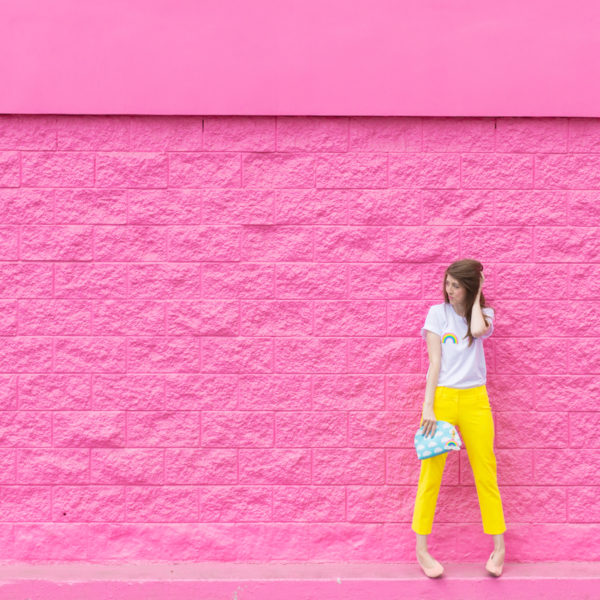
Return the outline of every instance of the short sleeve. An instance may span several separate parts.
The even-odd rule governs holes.
[[[485,339],[491,336],[493,332],[494,326],[494,311],[491,307],[486,307],[481,310],[491,326],[487,334],[480,336],[480,339]]]
[[[435,305],[430,307],[424,324],[420,332],[422,337],[426,340],[426,331],[428,330],[433,332],[441,336],[442,332],[442,329],[439,316],[439,311]]]

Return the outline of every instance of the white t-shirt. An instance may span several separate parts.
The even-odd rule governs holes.
[[[450,387],[463,389],[479,386],[486,383],[486,367],[483,344],[483,340],[492,334],[494,311],[489,306],[481,309],[491,327],[487,334],[478,338],[474,338],[471,347],[468,347],[467,326],[466,317],[459,316],[450,303],[443,302],[430,307],[424,325],[421,329],[421,336],[426,340],[426,329],[440,335],[442,343],[441,364],[438,386]]]

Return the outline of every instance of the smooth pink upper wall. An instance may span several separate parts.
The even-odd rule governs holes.
[[[283,2],[279,0],[234,1],[144,0],[85,2],[78,0],[5,0],[0,11],[0,113],[130,114],[375,115],[484,116],[600,116],[600,3],[592,1],[520,1],[460,0],[456,2],[379,0]]]

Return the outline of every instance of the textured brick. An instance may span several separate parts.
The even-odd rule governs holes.
[[[51,521],[51,486],[28,486],[24,485],[22,486],[4,486],[0,492],[0,506],[5,521]]]
[[[39,447],[50,446],[52,441],[51,413],[39,411],[28,411],[24,412],[14,411],[5,411],[0,414],[0,446],[5,447]]]
[[[596,190],[589,191],[585,190],[574,190],[567,192],[562,192],[567,194],[568,202],[569,225],[580,226],[592,226],[596,227],[600,226],[600,191]],[[563,224],[564,222],[555,224]]]
[[[203,294],[205,298],[265,298],[274,296],[275,284],[274,274],[276,265],[263,264],[207,263],[202,266],[203,286]]]
[[[377,410],[384,408],[384,380],[382,376],[360,375],[314,375],[313,380],[313,405],[315,409],[322,410]]]
[[[166,374],[165,379],[165,408],[173,410],[232,410],[236,408],[238,383],[236,375],[219,374],[215,375],[185,374]]]
[[[21,523],[15,525],[15,541],[14,558],[22,562],[35,560],[40,561],[83,561],[87,556],[89,535],[86,523],[41,523],[29,524]]]
[[[348,336],[357,335],[384,335],[386,328],[386,307],[384,302],[375,300],[365,301],[320,301],[315,301],[314,309],[315,315],[315,334],[320,335]]]
[[[568,215],[572,211],[569,207],[568,192],[560,190],[507,190],[501,193],[493,191],[495,202],[495,217],[497,225],[508,226],[528,225],[532,226],[549,225],[563,225],[567,223]]]
[[[180,152],[169,154],[168,170],[170,187],[179,187],[186,188],[193,187],[204,188],[215,187],[220,188],[237,187],[241,186],[241,161],[239,153],[231,152],[214,153],[202,152]]]
[[[388,159],[385,154],[377,153],[353,153],[344,154],[336,153],[325,153],[318,155],[315,177],[317,188],[380,188],[387,187],[388,179]]]
[[[174,188],[167,189],[143,189],[127,190],[128,200],[128,222],[132,224],[170,225],[181,224],[202,224],[202,197],[197,190],[189,190]]]
[[[164,447],[168,446],[175,447],[182,446],[187,447],[198,446],[200,439],[200,420],[198,411],[132,411],[127,414],[127,445],[131,447],[152,447],[157,446]]]
[[[269,339],[251,338],[202,338],[202,372],[215,372],[232,373],[240,372],[251,373],[270,372],[273,366],[272,351],[273,342]]]
[[[567,138],[568,120],[564,118],[500,118],[495,121],[497,125],[496,136],[496,152],[531,152],[535,153],[546,152],[567,152]]]
[[[600,474],[596,467],[600,458],[600,449],[587,449],[586,453],[578,449],[538,449],[534,457],[534,478],[539,485],[598,485],[600,481]]]
[[[478,256],[481,261],[491,261],[525,263],[532,259],[534,250],[533,235],[532,227],[499,227],[495,228],[481,227],[467,228],[461,232],[461,247],[468,256]]]
[[[151,300],[125,300],[99,299],[94,302],[92,313],[94,335],[117,335],[121,334],[132,335],[157,335],[165,332],[165,303]]]
[[[92,448],[90,462],[90,483],[97,484],[139,484],[154,485],[164,483],[164,449],[158,448]]]
[[[315,261],[322,262],[336,261],[359,262],[384,261],[386,257],[386,242],[385,231],[380,227],[319,227],[315,229],[314,255]]]
[[[131,150],[149,151],[178,150],[193,151],[202,149],[204,119],[196,115],[172,116],[167,120],[160,116],[148,115],[132,115],[130,119]]]
[[[130,371],[160,372],[197,371],[200,367],[200,343],[198,339],[190,336],[180,337],[154,337],[128,338],[128,367]]]
[[[253,301],[245,300],[240,302],[240,334],[244,336],[282,336],[309,335],[313,332],[311,303],[307,301],[279,300],[259,300]]]
[[[342,264],[284,264],[276,264],[276,281],[277,295],[282,298],[340,298],[346,296],[346,275],[348,268]]]
[[[228,225],[239,224],[273,224],[273,215],[277,194],[277,190],[204,190],[202,197],[203,219],[204,224],[224,224]]]
[[[53,446],[58,447],[123,447],[126,442],[125,413],[112,411],[58,411],[53,416]]]
[[[535,155],[535,188],[552,188],[563,189],[567,188],[578,189],[600,189],[600,156],[593,154],[566,154],[541,154]]]
[[[535,257],[538,262],[579,262],[583,260],[590,262],[600,262],[600,228],[594,227],[537,227],[535,234]]]
[[[13,115],[3,114],[0,120],[0,147],[7,148],[25,150],[56,150],[57,121],[57,117],[53,115]]]
[[[32,448],[23,448],[18,450],[17,465],[18,483],[23,484],[86,484],[90,482],[90,460],[89,449],[81,448],[54,448],[50,449]]]
[[[383,337],[367,337],[363,338],[350,338],[348,346],[348,360],[350,371],[361,373],[417,372],[420,366],[418,352],[420,341],[415,339]]]
[[[311,477],[311,456],[310,449],[300,448],[270,448],[252,449],[242,448],[239,452],[239,475],[240,483],[249,484],[309,484]]]
[[[112,152],[110,153],[97,153],[96,158],[96,186],[105,188],[110,187],[123,188],[147,188],[166,187],[169,172],[167,155],[160,153],[128,153]]]
[[[165,263],[161,264],[133,264],[128,266],[130,295],[133,297],[158,299],[167,298],[199,297],[201,292],[201,276],[202,268],[200,264]]]
[[[165,403],[164,382],[164,376],[153,374],[94,374],[92,382],[93,398],[93,410],[157,410],[163,408]]]
[[[229,485],[238,483],[238,457],[237,450],[233,449],[167,448],[165,452],[165,484],[212,484]]]
[[[242,187],[263,188],[306,188],[314,186],[315,178],[315,170],[316,158],[311,154],[271,152],[273,153],[247,153],[242,155]]]
[[[27,260],[88,261],[92,259],[92,227],[86,226],[59,225],[55,226],[30,226],[23,228],[20,251],[21,259]]]
[[[414,490],[408,486],[394,486],[382,485],[380,486],[348,486],[348,520],[360,522],[375,522],[406,521],[411,519],[414,502]]]
[[[466,188],[498,188],[502,189],[517,188],[533,188],[533,157],[521,154],[505,154],[475,153],[461,155],[461,176],[462,186]]]
[[[127,272],[128,268],[126,264],[92,263],[58,263],[54,266],[55,272],[55,279],[54,283],[56,296],[66,298],[105,298],[109,297],[118,298],[126,296],[127,292]]]
[[[377,448],[315,448],[313,452],[313,484],[327,484],[346,485],[350,484],[383,485],[385,478],[385,459],[384,450]]]
[[[34,299],[19,300],[19,332],[24,335],[88,335],[92,334],[91,327],[92,301],[76,299],[44,299],[40,300]]]
[[[17,387],[18,375],[8,375],[2,374],[0,377],[0,410],[13,410],[17,408]]]
[[[108,151],[129,150],[129,117],[120,115],[58,115],[56,122],[57,149],[70,151],[85,150]]]
[[[198,487],[199,509],[199,521],[204,522],[233,522],[256,521],[268,521],[272,514],[272,486],[222,486],[204,485]]]
[[[27,152],[22,154],[21,165],[21,185],[29,187],[90,187],[94,185],[95,155],[90,152]]]
[[[4,189],[0,188],[0,215],[2,215],[1,223],[6,224],[27,224],[31,223],[40,224],[50,224],[53,220],[53,209],[55,202],[55,190],[18,188],[20,189]]]
[[[273,447],[274,417],[272,413],[253,411],[228,412],[204,411],[202,415],[202,447]]]
[[[376,264],[352,265],[348,266],[349,276],[349,297],[354,298],[367,296],[373,298],[418,298],[419,294],[417,289],[421,282],[421,276],[417,269],[400,263],[393,264]]]
[[[18,316],[17,311],[17,300],[0,300],[0,335],[5,336],[12,336],[17,335],[18,329],[18,324],[17,320]]]
[[[0,346],[0,372],[42,372],[51,370],[52,352],[52,345],[53,341],[51,337],[38,337],[16,336],[16,337],[4,337]]]
[[[286,372],[290,373],[301,372],[311,372],[315,373],[330,372],[342,372],[346,369],[347,347],[345,339],[329,338],[277,338],[274,343],[275,361],[274,368],[276,372]]]
[[[159,227],[133,226],[96,226],[94,230],[94,259],[102,261],[164,261],[167,257],[167,236],[165,230]]]
[[[91,408],[91,376],[87,374],[25,374],[19,375],[19,410],[83,410]]]
[[[497,199],[497,192],[493,190],[428,190],[420,191],[422,206],[423,224],[430,226],[435,225],[488,225],[494,223],[494,210],[500,203]],[[417,194],[411,194],[414,198]]]
[[[174,261],[232,261],[239,260],[240,252],[240,229],[232,227],[220,226],[201,226],[199,227],[175,227],[169,229],[169,260]]]
[[[20,173],[21,158],[19,152],[14,152],[2,151],[0,154],[0,187],[11,188],[19,187],[21,178]]]
[[[423,197],[420,193],[409,190],[393,189],[395,190],[345,190],[348,194],[348,225],[419,225],[421,221],[420,206]],[[331,193],[337,192],[331,189]]]
[[[55,366],[57,371],[76,372],[89,369],[107,372],[124,371],[126,362],[125,350],[127,338],[109,336],[103,337],[77,336],[75,337],[57,337],[55,341]]]
[[[535,376],[536,385],[535,408],[539,411],[592,411],[597,409],[597,399],[600,394],[600,382],[598,378],[587,375],[567,375],[560,373],[547,375],[539,374]]]
[[[274,486],[273,493],[273,520],[279,521],[326,522],[335,522],[344,521],[346,516],[346,496],[344,488],[340,486]]]
[[[239,376],[239,394],[238,409],[243,410],[307,410],[311,408],[311,376],[306,374],[292,375],[258,375],[244,374]],[[222,400],[219,404],[223,404]]]
[[[409,188],[458,188],[460,183],[460,156],[456,154],[440,154],[429,153],[425,154],[389,154],[389,183],[390,187]]]
[[[296,225],[300,224],[311,225],[319,224],[334,225],[344,225],[347,221],[348,209],[362,192],[356,190],[318,189],[303,190],[305,189],[293,190],[281,189],[274,198],[275,209],[274,216],[274,223],[280,225]]]
[[[345,414],[339,411],[304,412],[296,410],[294,411],[278,411],[275,416],[275,446],[280,447],[291,447],[295,446],[306,447],[310,446],[329,447],[346,446],[348,442],[347,429],[347,418]]]
[[[216,116],[210,116],[204,119],[204,149],[208,151],[230,151],[235,150],[268,152],[275,150],[276,122],[276,117],[248,116],[242,116],[235,119]]]
[[[127,520],[137,522],[193,522],[198,520],[198,492],[196,488],[189,486],[178,486],[174,487],[162,486],[129,486],[127,490],[126,507]]]
[[[76,522],[80,521],[93,522],[108,522],[121,521],[125,519],[125,486],[103,486],[95,485],[87,486],[83,485],[71,486],[64,486],[60,485],[53,488],[52,504],[53,520],[57,522]]]
[[[349,121],[350,127],[349,135],[351,151],[383,151],[406,152],[420,151],[422,147],[421,139],[422,119],[413,117],[351,117]]]
[[[322,152],[344,151],[348,150],[348,133],[349,119],[345,117],[329,117],[311,116],[307,117],[297,116],[277,116],[277,150],[285,152],[301,152],[305,151]]]
[[[191,335],[230,336],[239,334],[239,326],[240,312],[238,302],[230,300],[197,301],[182,300],[165,303],[167,326],[167,334],[172,335]]]
[[[116,190],[108,189],[104,190],[90,189],[57,189],[54,196],[55,212],[55,219],[57,223],[66,224],[125,224],[127,220],[127,190]]]
[[[389,260],[399,262],[422,262],[426,261],[439,262],[443,261],[450,262],[455,254],[455,250],[459,244],[459,230],[451,227],[443,227],[427,230],[421,227],[390,227],[388,231],[388,250]]]

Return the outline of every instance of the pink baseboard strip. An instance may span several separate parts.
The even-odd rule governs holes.
[[[415,564],[397,563],[176,563],[10,563],[0,564],[0,599],[5,600],[80,600],[97,600],[111,598],[126,600],[272,600],[283,598],[290,600],[369,600],[386,597],[400,597],[426,599],[463,600],[482,598],[489,600],[520,600],[582,598],[596,598],[600,584],[600,562],[555,562],[551,563],[506,563],[503,577],[496,579],[486,574],[482,565],[471,563],[445,563],[445,576],[435,581],[425,578]]]

